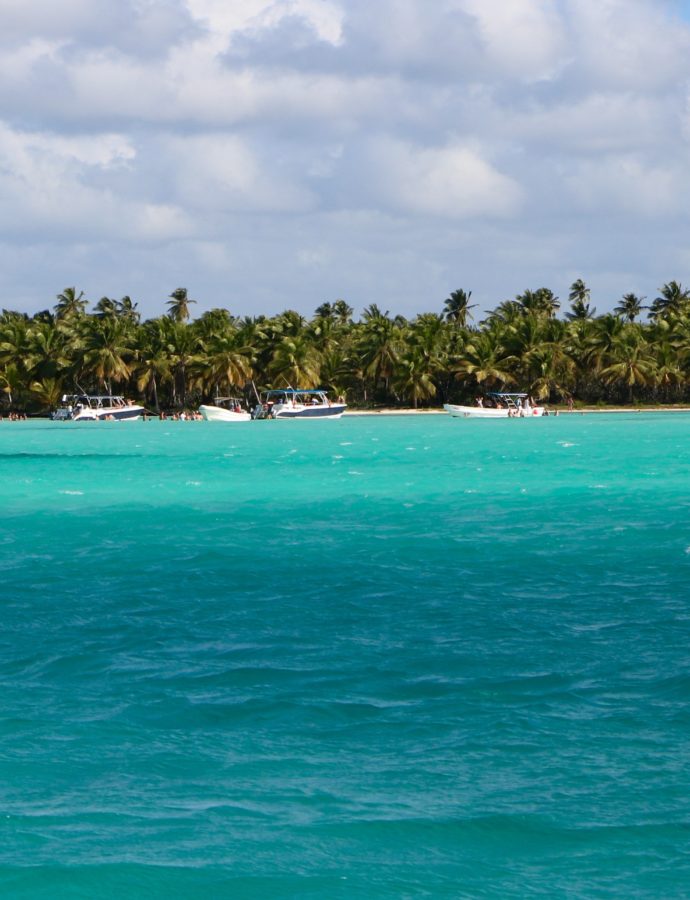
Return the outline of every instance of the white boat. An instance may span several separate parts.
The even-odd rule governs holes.
[[[468,406],[449,404],[444,404],[444,408],[452,417],[489,419],[506,418],[529,418],[540,417],[548,414],[547,410],[541,406],[532,405],[528,393],[519,393],[494,392],[487,394],[487,402],[494,405],[488,406],[480,405]]]
[[[146,411],[144,407],[117,395],[99,395],[75,394],[63,396],[61,406],[52,414],[51,418],[56,421],[125,421],[139,419]]]
[[[216,397],[214,404],[202,405],[199,408],[199,412],[206,421],[219,422],[248,422],[252,418],[251,414],[242,407],[239,399],[232,397]]]
[[[256,407],[252,414],[253,419],[339,419],[345,411],[347,404],[340,402],[332,402],[328,399],[326,390],[304,390],[288,388],[287,389],[273,390],[266,392],[262,401]]]

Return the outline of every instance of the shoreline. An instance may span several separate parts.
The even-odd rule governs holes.
[[[549,412],[552,417],[556,413],[560,416],[599,414],[632,414],[655,413],[690,413],[690,406],[656,406],[652,407],[581,407],[571,411],[558,407],[549,407]],[[370,417],[417,416],[421,417],[438,416],[445,416],[449,414],[442,408],[430,408],[423,409],[384,407],[378,409],[347,409],[343,415],[348,418],[355,417]],[[0,423],[7,421],[34,421],[43,420],[50,421],[50,417],[43,415],[21,415],[16,417],[0,415]],[[156,414],[147,414],[144,418],[148,420],[156,420],[160,417]],[[174,413],[166,415],[166,420],[173,421]]]
[[[612,413],[622,414],[653,413],[666,413],[670,412],[685,413],[690,413],[690,407],[660,407],[656,406],[647,408],[613,407],[584,407],[575,409],[571,411],[557,407],[549,407],[549,414],[557,412],[561,415],[605,414]],[[347,409],[345,416],[384,416],[403,415],[407,416],[414,415],[426,416],[439,415],[448,415],[444,409],[384,408],[373,410],[367,410]]]

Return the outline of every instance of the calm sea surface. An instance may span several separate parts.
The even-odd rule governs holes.
[[[175,423],[0,423],[0,895],[13,898],[552,897],[690,897],[690,414],[630,414],[471,422],[443,417],[345,418],[338,422]]]

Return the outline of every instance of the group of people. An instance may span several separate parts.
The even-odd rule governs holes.
[[[7,421],[20,421],[27,420],[27,414],[23,413],[10,412],[7,417]],[[3,415],[0,415],[0,422],[4,421]]]
[[[512,403],[503,402],[500,397],[496,396],[491,398],[486,405],[486,408],[504,409],[508,408],[508,415],[531,415],[532,409],[537,406],[528,395],[523,398],[519,397]],[[485,408],[484,398],[481,396],[476,396],[476,405],[481,408]]]
[[[481,396],[476,397],[476,407],[503,410],[507,410],[507,417],[511,418],[518,417],[530,417],[534,415],[546,416],[550,415],[549,411],[538,406],[529,395],[522,396],[512,395],[504,395],[509,399],[504,399],[499,395],[495,395],[490,397],[485,405],[485,399]],[[551,415],[559,415],[558,410],[551,412]]]
[[[197,411],[183,411],[171,414],[167,414],[162,410],[157,417],[161,420],[184,421],[202,421],[203,417],[201,413]],[[144,414],[143,417],[145,421],[149,417]]]

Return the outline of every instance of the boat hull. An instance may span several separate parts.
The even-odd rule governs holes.
[[[211,422],[232,422],[236,423],[243,422],[247,422],[251,420],[251,414],[245,411],[237,412],[220,407],[211,405],[201,405],[198,409],[204,420]]]
[[[108,420],[123,421],[130,421],[140,419],[146,412],[144,407],[127,400],[121,395],[106,395],[77,394],[62,396],[62,404],[50,417],[55,421],[104,421]]]
[[[144,407],[133,406],[120,409],[115,409],[108,411],[107,410],[99,411],[98,419],[102,421],[111,419],[117,421],[134,421],[141,418],[145,411]]]
[[[476,407],[448,404],[444,404],[444,408],[451,416],[461,418],[492,419],[509,418],[513,417],[520,418],[532,418],[544,416],[544,407],[531,407],[529,411],[525,410],[513,416],[509,416],[510,409],[504,408],[492,408]]]
[[[280,406],[278,405],[274,406],[272,413],[272,417],[278,419],[339,419],[343,414],[346,408],[345,404],[333,404],[329,406],[316,405],[299,407]]]
[[[76,422],[95,421],[135,421],[141,418],[145,411],[144,407],[136,406],[129,406],[124,408],[102,409],[98,410],[87,408],[74,412],[70,415],[56,415],[52,418],[57,421],[72,421]]]

